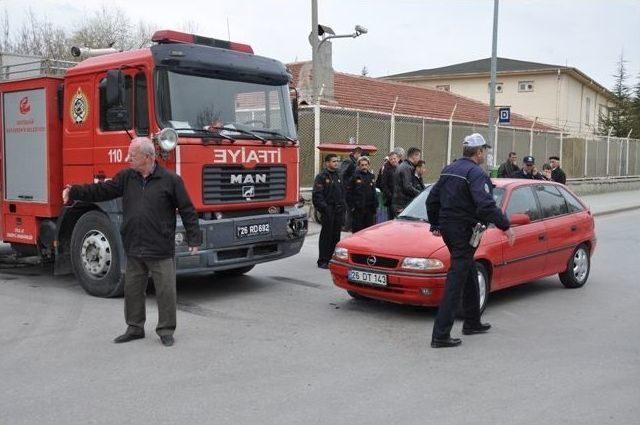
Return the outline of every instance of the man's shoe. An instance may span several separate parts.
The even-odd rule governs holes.
[[[452,338],[451,337],[444,339],[432,338],[431,343],[431,347],[434,348],[440,348],[455,347],[461,345],[462,341],[461,339],[457,338]]]
[[[161,335],[160,337],[161,343],[165,346],[172,346],[174,343],[174,337],[171,335]]]
[[[113,340],[114,343],[124,343],[132,341],[137,339],[141,339],[145,337],[144,333],[140,334],[138,334],[124,333]]]
[[[465,335],[470,335],[475,334],[486,333],[491,327],[492,326],[488,323],[484,323],[478,322],[479,323],[473,325],[469,325],[463,324],[462,333]]]
[[[325,269],[329,269],[329,267],[328,263],[319,263],[318,266],[318,268]]]

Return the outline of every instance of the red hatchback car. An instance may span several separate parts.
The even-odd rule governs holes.
[[[515,244],[510,247],[503,232],[491,225],[484,234],[475,256],[478,267],[478,276],[481,311],[485,308],[489,293],[498,290],[559,273],[560,280],[568,289],[584,286],[589,276],[591,260],[596,244],[593,216],[587,206],[565,186],[553,182],[494,178],[494,198],[509,218],[516,236]],[[430,234],[425,202],[430,186],[414,199],[398,218],[363,230],[339,242],[330,265],[333,282],[355,298],[371,298],[413,305],[437,306],[442,298],[451,256],[442,238]]]

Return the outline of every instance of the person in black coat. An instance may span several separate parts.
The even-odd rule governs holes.
[[[421,193],[425,188],[424,179],[423,181],[423,176],[426,171],[426,162],[423,160],[419,160],[416,164],[415,172],[413,178],[414,176],[412,183],[415,188]]]
[[[395,193],[394,175],[400,160],[400,156],[395,152],[393,151],[388,154],[388,159],[383,166],[381,170],[381,175],[378,177],[380,181],[379,189],[381,190],[384,196],[384,204],[387,208],[388,212],[388,219],[391,220],[395,217],[395,212],[392,206],[394,191]]]
[[[497,178],[512,178],[520,169],[517,164],[517,156],[516,152],[510,152],[507,161],[500,165],[497,174]]]
[[[551,166],[552,170],[551,175],[551,180],[562,184],[566,184],[566,175],[564,171],[560,167],[560,157],[556,156],[549,157],[549,162]]]
[[[354,233],[371,226],[375,223],[375,218],[377,207],[377,200],[374,174],[369,171],[370,163],[369,157],[359,157],[357,164],[358,168],[347,186],[346,200],[349,208],[352,214],[352,232]]]
[[[92,202],[100,202],[122,197],[123,221],[121,228],[124,249],[127,257],[124,288],[125,320],[128,326],[126,332],[115,339],[116,344],[144,338],[145,310],[145,293],[150,273],[154,280],[159,316],[156,332],[165,346],[174,345],[173,333],[176,327],[176,301],[175,249],[176,209],[180,214],[185,228],[190,253],[196,255],[202,241],[197,214],[180,177],[159,165],[155,160],[155,147],[152,141],[144,136],[131,140],[127,157],[129,167],[117,173],[112,179],[92,184],[65,186],[62,195],[65,204],[73,200]]]
[[[412,146],[407,153],[407,159],[400,164],[395,171],[394,178],[393,209],[394,208],[396,216],[421,192],[412,185],[414,178],[416,164],[421,158],[421,150]]]
[[[535,165],[535,158],[532,156],[525,156],[523,159],[523,167],[517,172],[513,175],[513,178],[525,179],[538,180],[546,180],[543,174],[539,171],[537,169]]]
[[[325,168],[315,178],[312,194],[312,203],[320,215],[322,225],[319,240],[319,256],[317,262],[318,267],[327,269],[334,250],[336,245],[340,239],[340,233],[344,222],[346,206],[345,204],[344,187],[340,177],[337,171],[339,161],[337,155],[328,153],[325,157]]]

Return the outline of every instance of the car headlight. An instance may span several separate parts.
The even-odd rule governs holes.
[[[157,141],[160,147],[163,151],[167,152],[171,151],[176,148],[178,140],[178,135],[176,131],[172,128],[167,127],[160,131],[157,136]]]
[[[403,260],[401,267],[405,269],[422,270],[438,270],[444,267],[443,262],[437,259],[408,257]]]
[[[334,257],[341,260],[348,260],[348,251],[346,248],[336,247],[334,251]]]

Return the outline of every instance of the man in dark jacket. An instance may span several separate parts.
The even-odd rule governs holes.
[[[525,179],[540,180],[546,180],[543,174],[536,168],[535,163],[535,158],[531,156],[525,156],[523,159],[523,167],[517,172],[513,175],[513,178]]]
[[[416,164],[421,158],[421,150],[415,147],[410,147],[407,152],[407,159],[400,164],[395,171],[394,178],[394,182],[395,188],[393,196],[393,206],[396,216],[421,192],[412,185],[414,177]]]
[[[369,171],[370,163],[369,158],[363,156],[358,159],[358,168],[347,187],[346,200],[348,206],[352,213],[352,232],[357,232],[374,224],[377,207],[377,200],[374,174]]]
[[[463,146],[463,157],[444,168],[438,181],[432,188],[427,198],[426,205],[429,221],[431,225],[430,231],[437,237],[442,237],[450,253],[451,262],[447,276],[444,293],[434,324],[431,344],[432,348],[453,347],[461,344],[461,340],[450,336],[460,292],[464,288],[463,304],[464,314],[463,335],[476,334],[488,331],[491,326],[487,323],[482,323],[479,303],[478,272],[474,257],[477,246],[470,243],[474,228],[477,223],[487,224],[492,223],[505,232],[511,246],[515,238],[508,219],[497,206],[492,194],[493,186],[490,179],[480,166],[485,160],[486,149],[490,147],[479,133],[475,133],[464,138]]]
[[[502,178],[513,178],[515,173],[519,171],[520,169],[517,164],[517,156],[516,152],[510,152],[507,160],[502,164],[500,166],[497,173],[497,177]]]
[[[395,219],[395,212],[392,205],[393,199],[393,195],[395,191],[394,175],[400,160],[399,155],[393,151],[388,154],[388,160],[385,164],[382,170],[382,176],[380,177],[380,189],[383,193],[385,206],[387,207],[389,220]]]
[[[346,207],[345,203],[344,188],[343,184],[337,171],[338,165],[338,157],[334,154],[327,154],[325,157],[325,168],[315,178],[312,194],[312,202],[317,211],[320,213],[322,227],[319,238],[319,256],[317,262],[319,268],[327,269],[334,250],[336,245],[340,239],[340,233],[344,220]]]
[[[131,140],[127,157],[129,168],[120,171],[110,180],[93,184],[67,186],[63,191],[63,201],[67,203],[72,200],[99,202],[122,197],[123,219],[121,230],[127,261],[124,286],[125,318],[128,327],[125,333],[115,338],[114,342],[121,343],[144,337],[145,309],[145,293],[149,273],[153,278],[156,291],[159,318],[156,330],[164,346],[171,346],[174,342],[173,334],[176,327],[176,301],[175,244],[176,208],[180,213],[186,232],[189,251],[195,255],[201,243],[201,237],[197,215],[180,177],[160,166],[155,160],[155,148],[150,139],[141,137]]]
[[[423,181],[423,176],[426,171],[426,162],[423,160],[419,160],[416,164],[415,172],[413,178],[414,176],[412,183],[415,188],[421,193],[425,188],[424,179]]]
[[[560,167],[560,157],[556,156],[549,157],[549,162],[551,166],[552,171],[551,172],[551,180],[562,184],[566,184],[566,175],[564,171]]]
[[[350,154],[348,158],[344,159],[340,165],[339,174],[341,180],[343,184],[346,193],[346,186],[350,181],[354,174],[357,168],[357,161],[363,154],[362,147],[356,146]],[[352,226],[352,221],[351,212],[347,209],[345,216],[343,227],[344,231],[350,231]]]

